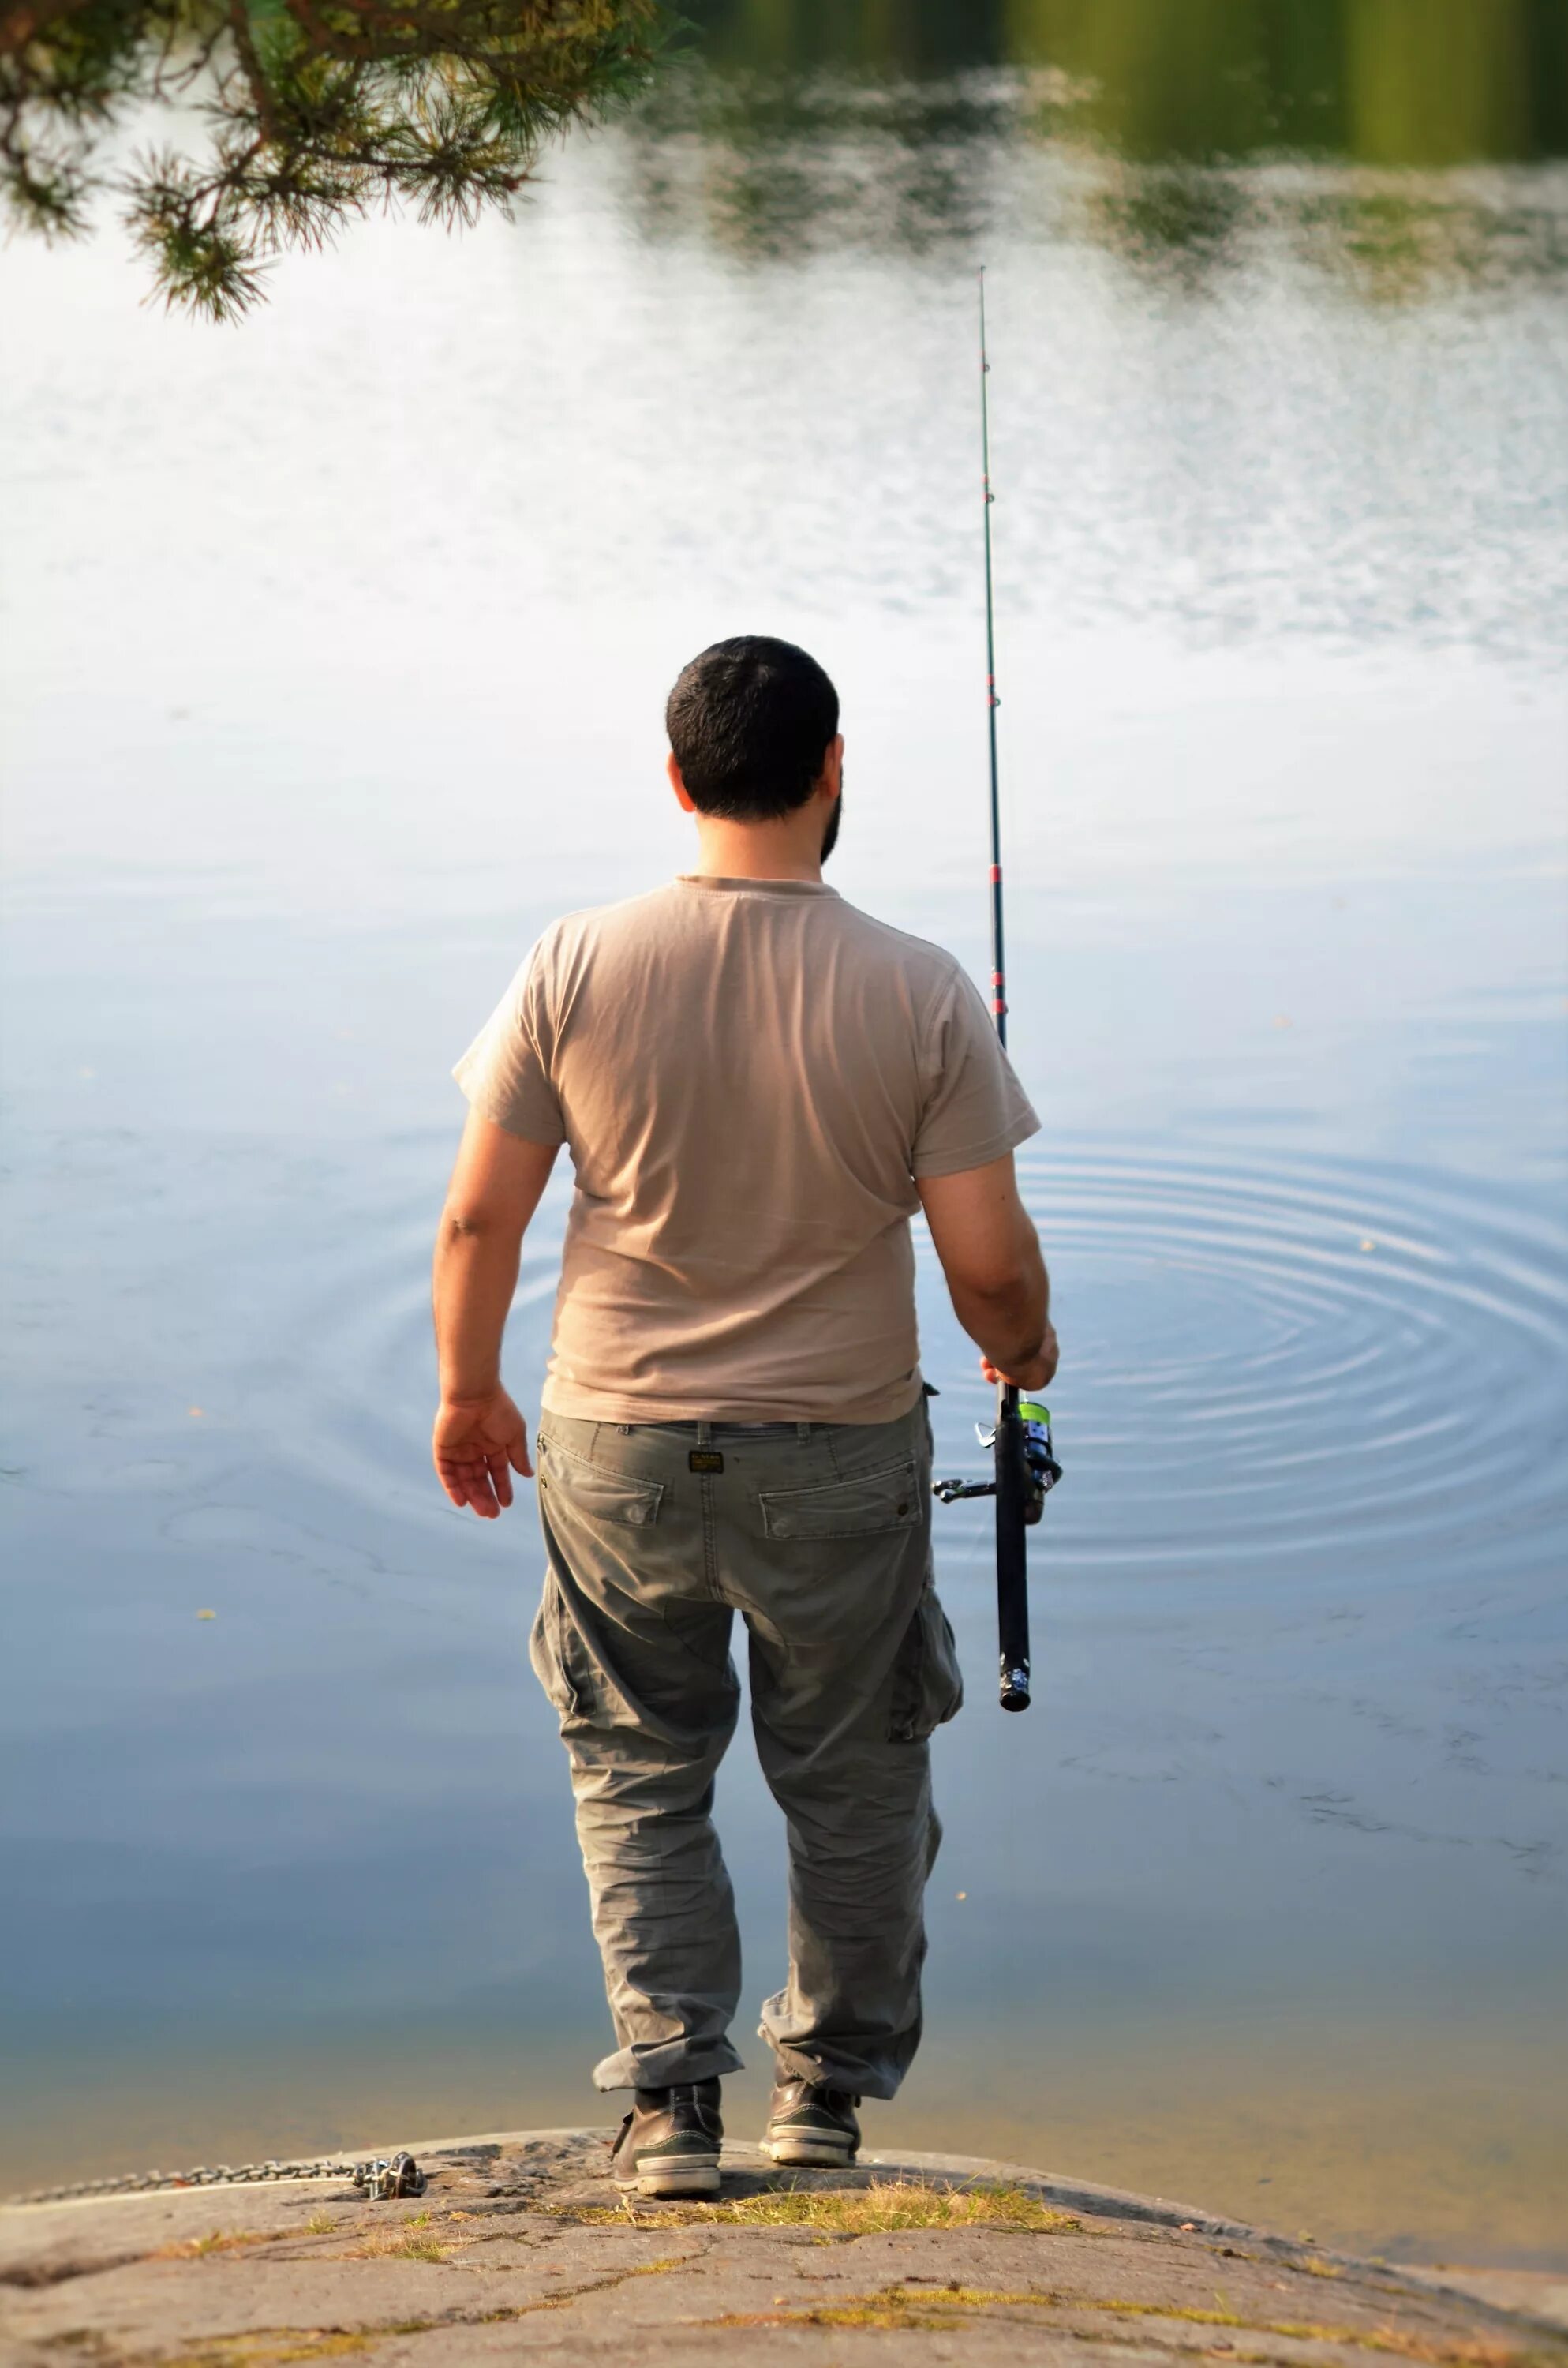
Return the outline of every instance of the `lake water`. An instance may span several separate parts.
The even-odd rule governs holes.
[[[151,311],[121,242],[3,253],[9,1390],[3,1766],[5,2184],[604,2114],[586,2080],[607,2032],[554,1725],[523,1656],[541,1564],[530,1504],[485,1527],[450,1511],[428,1474],[427,1249],[462,1111],[447,1071],[545,919],[680,869],[688,841],[661,779],[663,692],[687,655],[727,631],[781,631],[819,653],[843,692],[850,797],[835,884],[984,967],[985,837],[973,264],[989,265],[1002,736],[1016,1061],[1046,1123],[1021,1167],[1053,1269],[1064,1360],[1052,1400],[1066,1471],[1035,1550],[1036,1708],[999,1715],[984,1511],[939,1512],[939,1577],[971,1673],[971,1705],[937,1745],[946,1843],[933,1884],[927,2047],[870,2140],[1015,2155],[1392,2254],[1568,2265],[1568,1626],[1564,644],[1568,631],[1568,195],[1562,10],[1439,0],[1186,11],[1179,50],[1147,5],[972,10],[710,12],[706,53],[635,120],[553,158],[527,206],[461,241],[376,222],[275,272],[269,308],[223,333]],[[744,1741],[720,1791],[756,2000],[779,1976],[783,1848]],[[921,1317],[944,1463],[968,1466],[984,1395],[925,1252]],[[527,1247],[507,1362],[526,1403],[540,1376],[563,1203],[559,1178]],[[731,2114],[748,2135],[767,2085],[758,2044]]]

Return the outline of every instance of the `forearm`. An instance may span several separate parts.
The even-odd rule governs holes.
[[[433,1283],[434,1314],[441,1394],[446,1403],[469,1402],[487,1397],[499,1388],[502,1338],[520,1266],[521,1232],[513,1224],[478,1221],[449,1209],[443,1212],[435,1255]]]
[[[1005,1372],[1028,1365],[1037,1358],[1047,1333],[1050,1313],[1049,1276],[1031,1226],[1026,1243],[1020,1241],[1017,1270],[1008,1278],[983,1284],[949,1280],[950,1297],[960,1323],[985,1357]]]

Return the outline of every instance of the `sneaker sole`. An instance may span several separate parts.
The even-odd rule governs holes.
[[[619,2192],[654,2198],[671,2198],[717,2194],[721,2188],[719,2160],[717,2156],[687,2157],[676,2161],[638,2163],[632,2175],[615,2174],[613,2182]]]
[[[846,2137],[841,2141],[824,2135],[790,2135],[764,2141],[759,2150],[780,2165],[799,2167],[847,2168],[853,2164],[858,2148],[857,2144]]]

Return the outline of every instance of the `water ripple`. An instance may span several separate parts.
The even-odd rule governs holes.
[[[1459,1178],[1301,1156],[1219,1162],[1136,1150],[1021,1154],[1020,1175],[1055,1271],[1065,1360],[1053,1397],[1080,1503],[1062,1492],[1057,1531],[1077,1558],[1210,1559],[1345,1543],[1450,1549],[1474,1535],[1534,1532],[1564,1509],[1562,1444],[1568,1365],[1568,1228],[1543,1208]]]

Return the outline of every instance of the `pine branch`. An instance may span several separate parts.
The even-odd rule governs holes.
[[[414,206],[421,221],[471,226],[486,210],[506,211],[550,138],[604,116],[644,87],[677,25],[663,0],[17,0],[0,19],[0,188],[16,219],[45,237],[80,233],[96,191],[113,192],[166,304],[219,321],[238,319],[262,297],[267,260],[289,249],[318,249],[372,202]],[[166,105],[196,98],[210,130],[204,156],[154,150],[119,173],[98,171],[97,144],[134,102]]]

